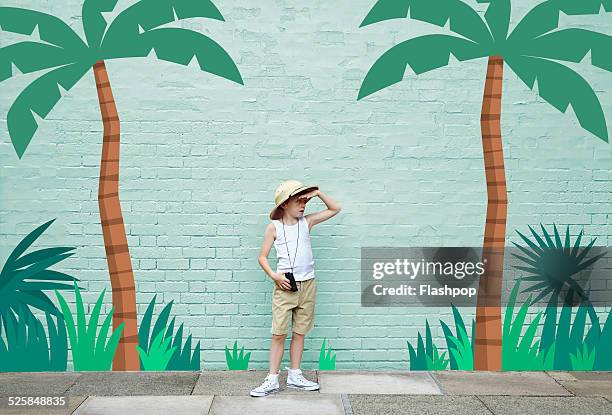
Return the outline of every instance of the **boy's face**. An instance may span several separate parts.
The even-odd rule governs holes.
[[[288,200],[281,205],[287,214],[292,217],[298,218],[303,216],[304,214],[306,203],[307,203],[306,198],[297,198],[301,195],[298,194],[289,198]]]

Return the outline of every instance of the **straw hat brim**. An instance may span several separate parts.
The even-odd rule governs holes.
[[[303,192],[306,192],[320,188],[316,185],[312,185],[310,186],[303,186],[298,188],[294,190],[284,198],[276,204],[276,205],[272,210],[269,215],[270,219],[274,220],[279,218],[279,207],[286,201],[291,197]]]

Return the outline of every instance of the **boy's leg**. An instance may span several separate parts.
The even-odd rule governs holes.
[[[284,351],[284,347],[290,321],[292,314],[292,310],[297,304],[298,297],[293,292],[282,290],[275,286],[272,295],[272,330],[271,328],[272,338],[270,348],[270,363],[269,374],[278,374]]]
[[[319,384],[309,380],[304,377],[300,368],[304,345],[304,340],[305,336],[312,328],[314,324],[314,308],[316,289],[316,284],[315,279],[309,279],[298,283],[298,291],[300,295],[298,306],[292,310],[293,314],[293,333],[290,348],[290,366],[288,371],[287,386],[291,388],[296,388],[304,390],[314,391],[319,389]]]
[[[280,366],[284,352],[284,347],[286,335],[281,335],[273,334],[270,347],[270,363],[269,374],[275,374],[279,373]]]
[[[292,333],[292,337],[290,345],[290,369],[296,369],[300,368],[304,347],[304,341],[305,335],[294,332]]]

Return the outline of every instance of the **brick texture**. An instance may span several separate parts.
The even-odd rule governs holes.
[[[316,368],[322,338],[328,338],[337,353],[337,368],[408,368],[407,340],[414,343],[428,316],[439,346],[445,348],[438,317],[451,324],[451,311],[407,308],[374,309],[360,307],[359,258],[360,246],[479,246],[483,238],[486,196],[479,122],[487,58],[462,63],[452,59],[448,66],[419,76],[407,73],[404,81],[358,102],[357,91],[368,68],[385,50],[402,40],[428,33],[446,33],[446,29],[404,19],[357,28],[374,0],[354,0],[302,2],[285,0],[256,2],[216,0],[226,22],[191,18],[173,25],[203,32],[219,42],[235,60],[245,81],[244,87],[200,71],[197,66],[185,67],[149,57],[106,61],[121,121],[120,195],[136,280],[139,320],[155,293],[158,305],[174,300],[173,314],[202,345],[202,368],[225,368],[224,348],[236,339],[252,353],[250,368],[264,368],[267,364],[271,317],[270,301],[272,286],[256,262],[276,184],[290,177],[318,185],[343,205],[343,213],[312,230],[318,287],[316,327],[307,341],[303,368]],[[110,290],[97,203],[97,187],[103,130],[91,71],[60,102],[41,125],[21,161],[10,144],[5,117],[15,97],[37,74],[16,77],[0,84],[0,263],[25,234],[49,219],[58,218],[35,246],[76,246],[78,252],[55,268],[79,277],[89,312],[102,289],[107,288],[104,311],[110,311]],[[516,232],[530,225],[570,224],[573,236],[583,228],[588,240],[596,236],[598,246],[612,244],[612,147],[582,129],[570,110],[564,115],[528,89],[506,65],[503,84],[502,127],[509,195],[507,243],[519,240]],[[82,36],[80,1],[4,0],[4,4],[40,10],[63,18]],[[573,65],[593,86],[609,119],[612,114],[612,76],[591,66],[588,58]],[[561,16],[562,27],[583,27],[612,34],[610,16]],[[513,1],[513,24],[537,2]],[[0,47],[26,37],[2,33]],[[323,207],[315,200],[308,211]],[[130,3],[120,0],[118,11]],[[484,6],[469,2],[482,13]]]

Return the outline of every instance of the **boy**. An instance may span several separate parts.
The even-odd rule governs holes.
[[[279,390],[278,376],[280,372],[280,365],[284,351],[284,345],[290,318],[292,322],[292,337],[290,347],[290,366],[288,370],[287,387],[309,390],[319,390],[318,383],[305,379],[300,369],[304,345],[304,337],[313,326],[316,289],[313,259],[310,240],[310,229],[317,224],[327,220],[336,215],[341,209],[340,205],[322,192],[317,186],[305,186],[298,181],[290,180],[282,183],[275,191],[275,207],[270,214],[271,223],[266,228],[259,258],[259,264],[275,284],[272,296],[272,319],[269,373],[260,386],[252,390],[250,395],[256,397],[265,396]],[[320,198],[326,205],[325,210],[304,216],[305,204],[315,196]],[[277,256],[277,269],[275,273],[270,266],[267,257],[274,243]],[[291,273],[295,282],[290,280]]]

